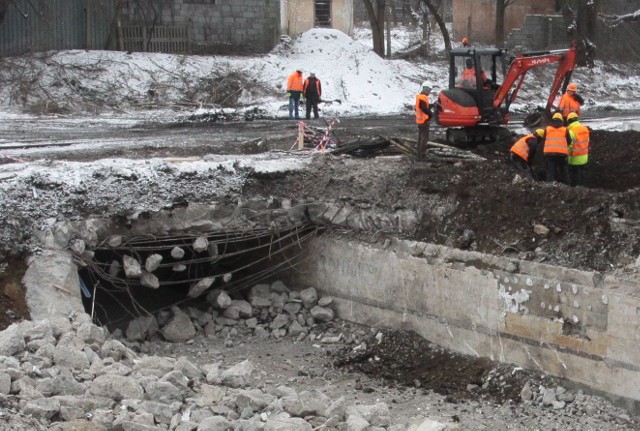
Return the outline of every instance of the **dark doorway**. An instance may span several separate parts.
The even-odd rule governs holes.
[[[331,27],[331,0],[315,0],[315,27]]]

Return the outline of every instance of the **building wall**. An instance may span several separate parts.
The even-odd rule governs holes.
[[[281,0],[281,9],[282,33],[294,36],[311,29],[315,27],[315,4],[313,0]],[[332,28],[339,30],[347,34],[351,35],[353,31],[353,0],[332,0],[331,5],[331,16]]]
[[[453,0],[453,35],[458,40],[465,36],[469,37],[471,41],[486,44],[493,44],[495,40],[495,28],[496,0]],[[525,3],[517,2],[507,7],[505,14],[505,37],[514,28],[523,26],[525,14],[555,14],[555,0],[539,0]]]
[[[280,0],[172,0],[156,5],[160,20],[157,25],[189,26],[192,48],[195,52],[208,53],[268,52],[276,45],[280,36]],[[128,8],[123,11],[123,22],[131,24],[152,24],[154,16],[152,12],[139,9],[137,2],[128,2]]]
[[[549,49],[569,48],[569,43],[562,15],[526,15],[524,23],[521,28],[516,28],[511,31],[506,39],[506,48],[511,49],[536,50]]]

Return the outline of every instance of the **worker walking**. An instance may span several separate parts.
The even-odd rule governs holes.
[[[546,182],[559,181],[567,184],[568,176],[568,168],[567,161],[569,145],[571,142],[571,135],[564,125],[561,113],[554,113],[548,126],[545,128],[543,136],[543,149],[546,171]]]
[[[586,177],[586,166],[588,162],[590,147],[590,132],[588,128],[580,123],[578,114],[572,112],[567,115],[567,128],[571,135],[572,141],[569,147],[568,157],[569,181],[571,186],[584,186]]]
[[[318,111],[318,103],[320,102],[322,93],[321,83],[319,79],[315,76],[315,73],[310,73],[309,77],[305,81],[303,85],[303,92],[306,102],[306,119],[310,119],[311,110],[313,109],[314,117],[316,120],[319,116]]]
[[[577,93],[577,85],[574,83],[570,83],[567,87],[566,92],[562,96],[558,105],[558,109],[561,113],[564,119],[566,120],[570,112],[575,112],[578,116],[581,115],[581,107],[584,103],[584,99]]]
[[[535,156],[539,142],[541,141],[544,135],[544,129],[538,129],[533,133],[531,133],[522,137],[516,141],[510,150],[510,159],[514,167],[526,178],[533,180],[534,176],[532,166],[532,161]]]
[[[420,91],[416,96],[415,104],[416,122],[418,127],[417,156],[417,160],[420,161],[424,159],[427,144],[429,140],[429,121],[432,115],[431,107],[430,107],[428,95],[432,89],[426,81],[422,83]]]
[[[289,98],[289,119],[293,119],[295,113],[295,119],[299,119],[299,106],[300,100],[303,90],[303,78],[302,71],[298,69],[289,76],[287,82],[287,94]]]

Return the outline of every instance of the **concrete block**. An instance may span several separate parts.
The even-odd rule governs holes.
[[[639,367],[638,360],[640,357],[640,345],[637,340],[633,339],[611,336],[609,342],[610,342],[607,351],[607,358]]]

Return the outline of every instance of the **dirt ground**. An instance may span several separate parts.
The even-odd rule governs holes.
[[[636,228],[640,215],[640,154],[635,150],[640,140],[639,132],[594,131],[587,187],[572,188],[565,185],[519,180],[507,160],[509,142],[482,145],[467,150],[488,160],[481,162],[448,161],[433,157],[418,163],[387,149],[379,158],[358,158],[318,154],[309,168],[286,176],[254,174],[242,191],[243,195],[278,195],[304,200],[329,199],[390,209],[409,208],[423,215],[417,229],[407,236],[413,239],[491,253],[599,271],[632,270],[640,252],[640,231]],[[279,342],[270,347],[246,339],[239,342],[225,360],[258,353],[257,360],[264,361],[272,374],[280,370],[284,378],[303,384],[331,385],[336,395],[342,391],[359,400],[385,399],[406,414],[427,402],[439,407],[431,412],[447,421],[466,420],[471,429],[533,429],[539,421],[535,408],[513,411],[513,405],[520,403],[520,392],[527,381],[542,382],[544,378],[481,358],[464,357],[443,350],[412,333],[389,333],[381,343],[370,342],[371,348],[359,354],[346,350],[299,346],[294,351]],[[21,156],[25,160],[40,158],[88,161],[108,157],[142,158],[159,157],[196,157],[208,154],[240,154],[253,151],[242,144],[253,139],[265,138],[269,149],[288,151],[295,141],[296,123],[283,121],[260,121],[237,123],[148,125],[137,130],[112,131],[122,139],[152,138],[153,144],[115,147],[101,146],[90,152],[53,151]],[[18,284],[25,268],[21,256],[15,256],[0,269],[0,328],[29,316]],[[343,144],[357,138],[415,136],[415,126],[408,119],[344,119],[333,136]],[[197,344],[183,347],[163,343],[145,348],[183,354],[185,348],[198,357]],[[572,415],[560,415],[552,426],[570,429],[599,429],[571,426]],[[612,429],[636,429],[636,421],[612,419]],[[481,418],[473,412],[475,408],[494,413],[493,419]],[[535,223],[550,229],[547,235],[533,232]],[[540,160],[536,160],[536,174],[542,175]],[[509,419],[502,419],[505,408],[511,411]],[[312,123],[321,129],[327,125],[320,121]],[[443,142],[437,130],[433,140]],[[519,424],[509,424],[516,417]]]

